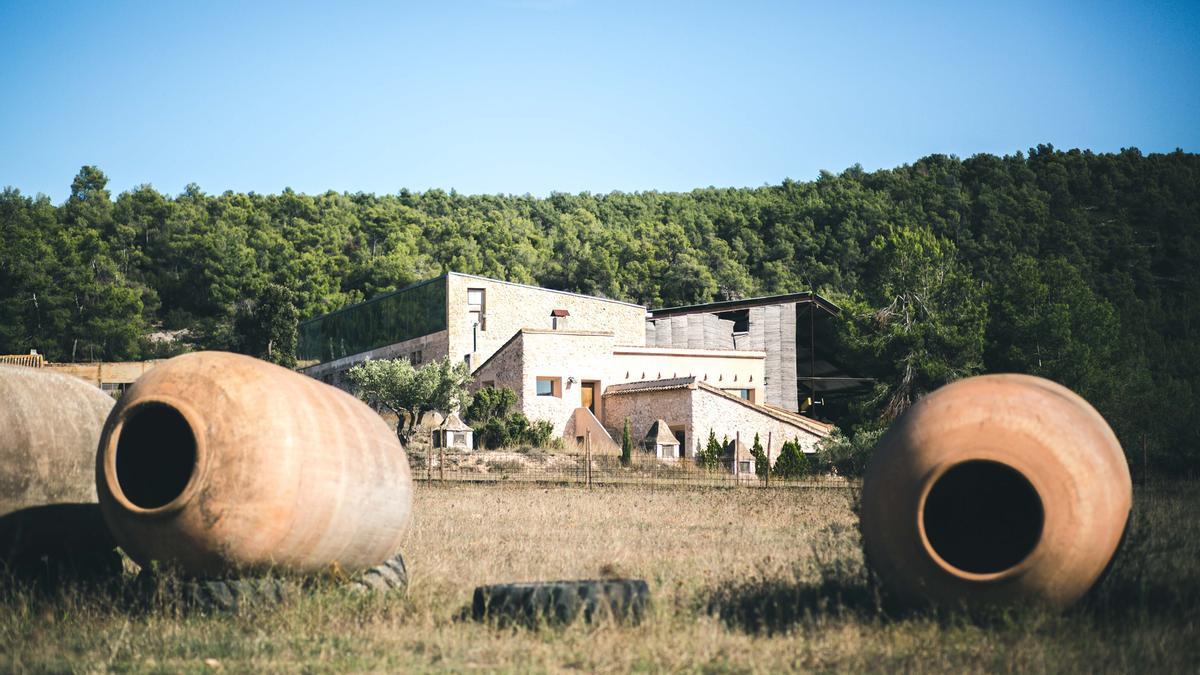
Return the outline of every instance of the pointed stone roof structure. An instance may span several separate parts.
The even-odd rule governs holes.
[[[651,426],[646,436],[643,440],[643,445],[651,445],[678,446],[679,442],[665,421],[661,419],[657,419]]]
[[[749,447],[743,442],[739,440],[731,440],[724,446],[724,457],[732,459],[735,461],[744,461],[754,459]]]
[[[442,431],[462,432],[473,431],[471,427],[465,424],[456,412],[452,412],[443,422],[439,427]]]

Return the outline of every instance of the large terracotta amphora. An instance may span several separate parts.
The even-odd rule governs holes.
[[[140,564],[156,560],[197,576],[268,570],[303,573],[336,567],[350,572],[380,564],[397,552],[411,512],[411,482],[407,458],[396,436],[373,410],[347,393],[287,369],[246,356],[217,352],[200,352],[176,357],[153,368],[129,388],[106,422],[96,461],[97,490],[104,515],[119,544]]]
[[[1115,434],[1092,406],[1065,387],[1038,377],[1008,374],[973,377],[946,386],[921,399],[888,430],[876,449],[863,484],[862,528],[866,558],[888,591],[904,603],[973,608],[1029,603],[1062,609],[1079,599],[1098,579],[1118,549],[1131,509],[1132,486],[1127,462]]]
[[[43,369],[18,366],[0,366],[0,573],[7,572],[23,577],[31,572],[44,571],[47,565],[97,566],[108,568],[115,545],[97,509],[94,475],[95,451],[105,420],[114,403],[113,398],[83,380]]]

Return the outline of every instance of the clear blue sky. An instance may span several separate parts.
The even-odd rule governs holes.
[[[1200,1],[1021,3],[858,3],[670,3],[551,0],[407,3],[47,2],[0,0],[0,184],[62,200],[81,164],[97,164],[108,174],[115,193],[146,182],[173,195],[193,181],[207,191],[365,191],[381,193],[436,187],[470,193],[533,193],[755,186],[860,164],[869,169],[897,166],[931,153],[1010,153],[1042,143],[1112,152],[1133,145],[1145,151],[1200,150]]]

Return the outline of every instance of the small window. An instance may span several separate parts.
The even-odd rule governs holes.
[[[495,381],[493,380],[487,380],[482,383],[482,387],[485,388],[495,388]]]
[[[411,353],[410,362],[414,365],[418,365],[423,363],[423,355],[422,350],[417,350]]]
[[[558,378],[539,377],[536,381],[536,392],[537,396],[561,396],[560,379]]]
[[[751,473],[751,461],[739,461],[739,473]]]
[[[467,293],[468,315],[472,325],[477,325],[481,331],[486,329],[485,300],[485,289],[468,289]]]
[[[726,389],[725,391],[731,394],[748,401],[753,401],[752,390],[747,388],[742,389]]]

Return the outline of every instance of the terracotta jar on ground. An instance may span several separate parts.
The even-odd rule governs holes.
[[[43,369],[19,366],[0,366],[0,570],[19,577],[42,576],[54,570],[72,568],[75,574],[108,574],[119,570],[120,559],[114,553],[115,544],[101,516],[96,501],[94,474],[95,450],[105,420],[114,403],[113,398],[83,380]]]
[[[411,512],[411,483],[407,458],[395,434],[372,409],[343,391],[287,369],[246,356],[217,352],[199,352],[170,359],[145,374],[127,391],[107,421],[96,458],[97,489],[104,515],[121,546],[140,564],[156,560],[197,576],[268,570],[303,573],[334,567],[352,571],[377,565],[396,554]]]
[[[1127,463],[1119,442],[1103,418],[1081,397],[1054,382],[1034,376],[1005,374],[970,378],[945,386],[922,399],[893,424],[876,449],[863,484],[862,529],[867,560],[891,595],[904,603],[973,608],[1033,603],[1061,609],[1075,602],[1095,584],[1118,549],[1131,509],[1132,486]]]

